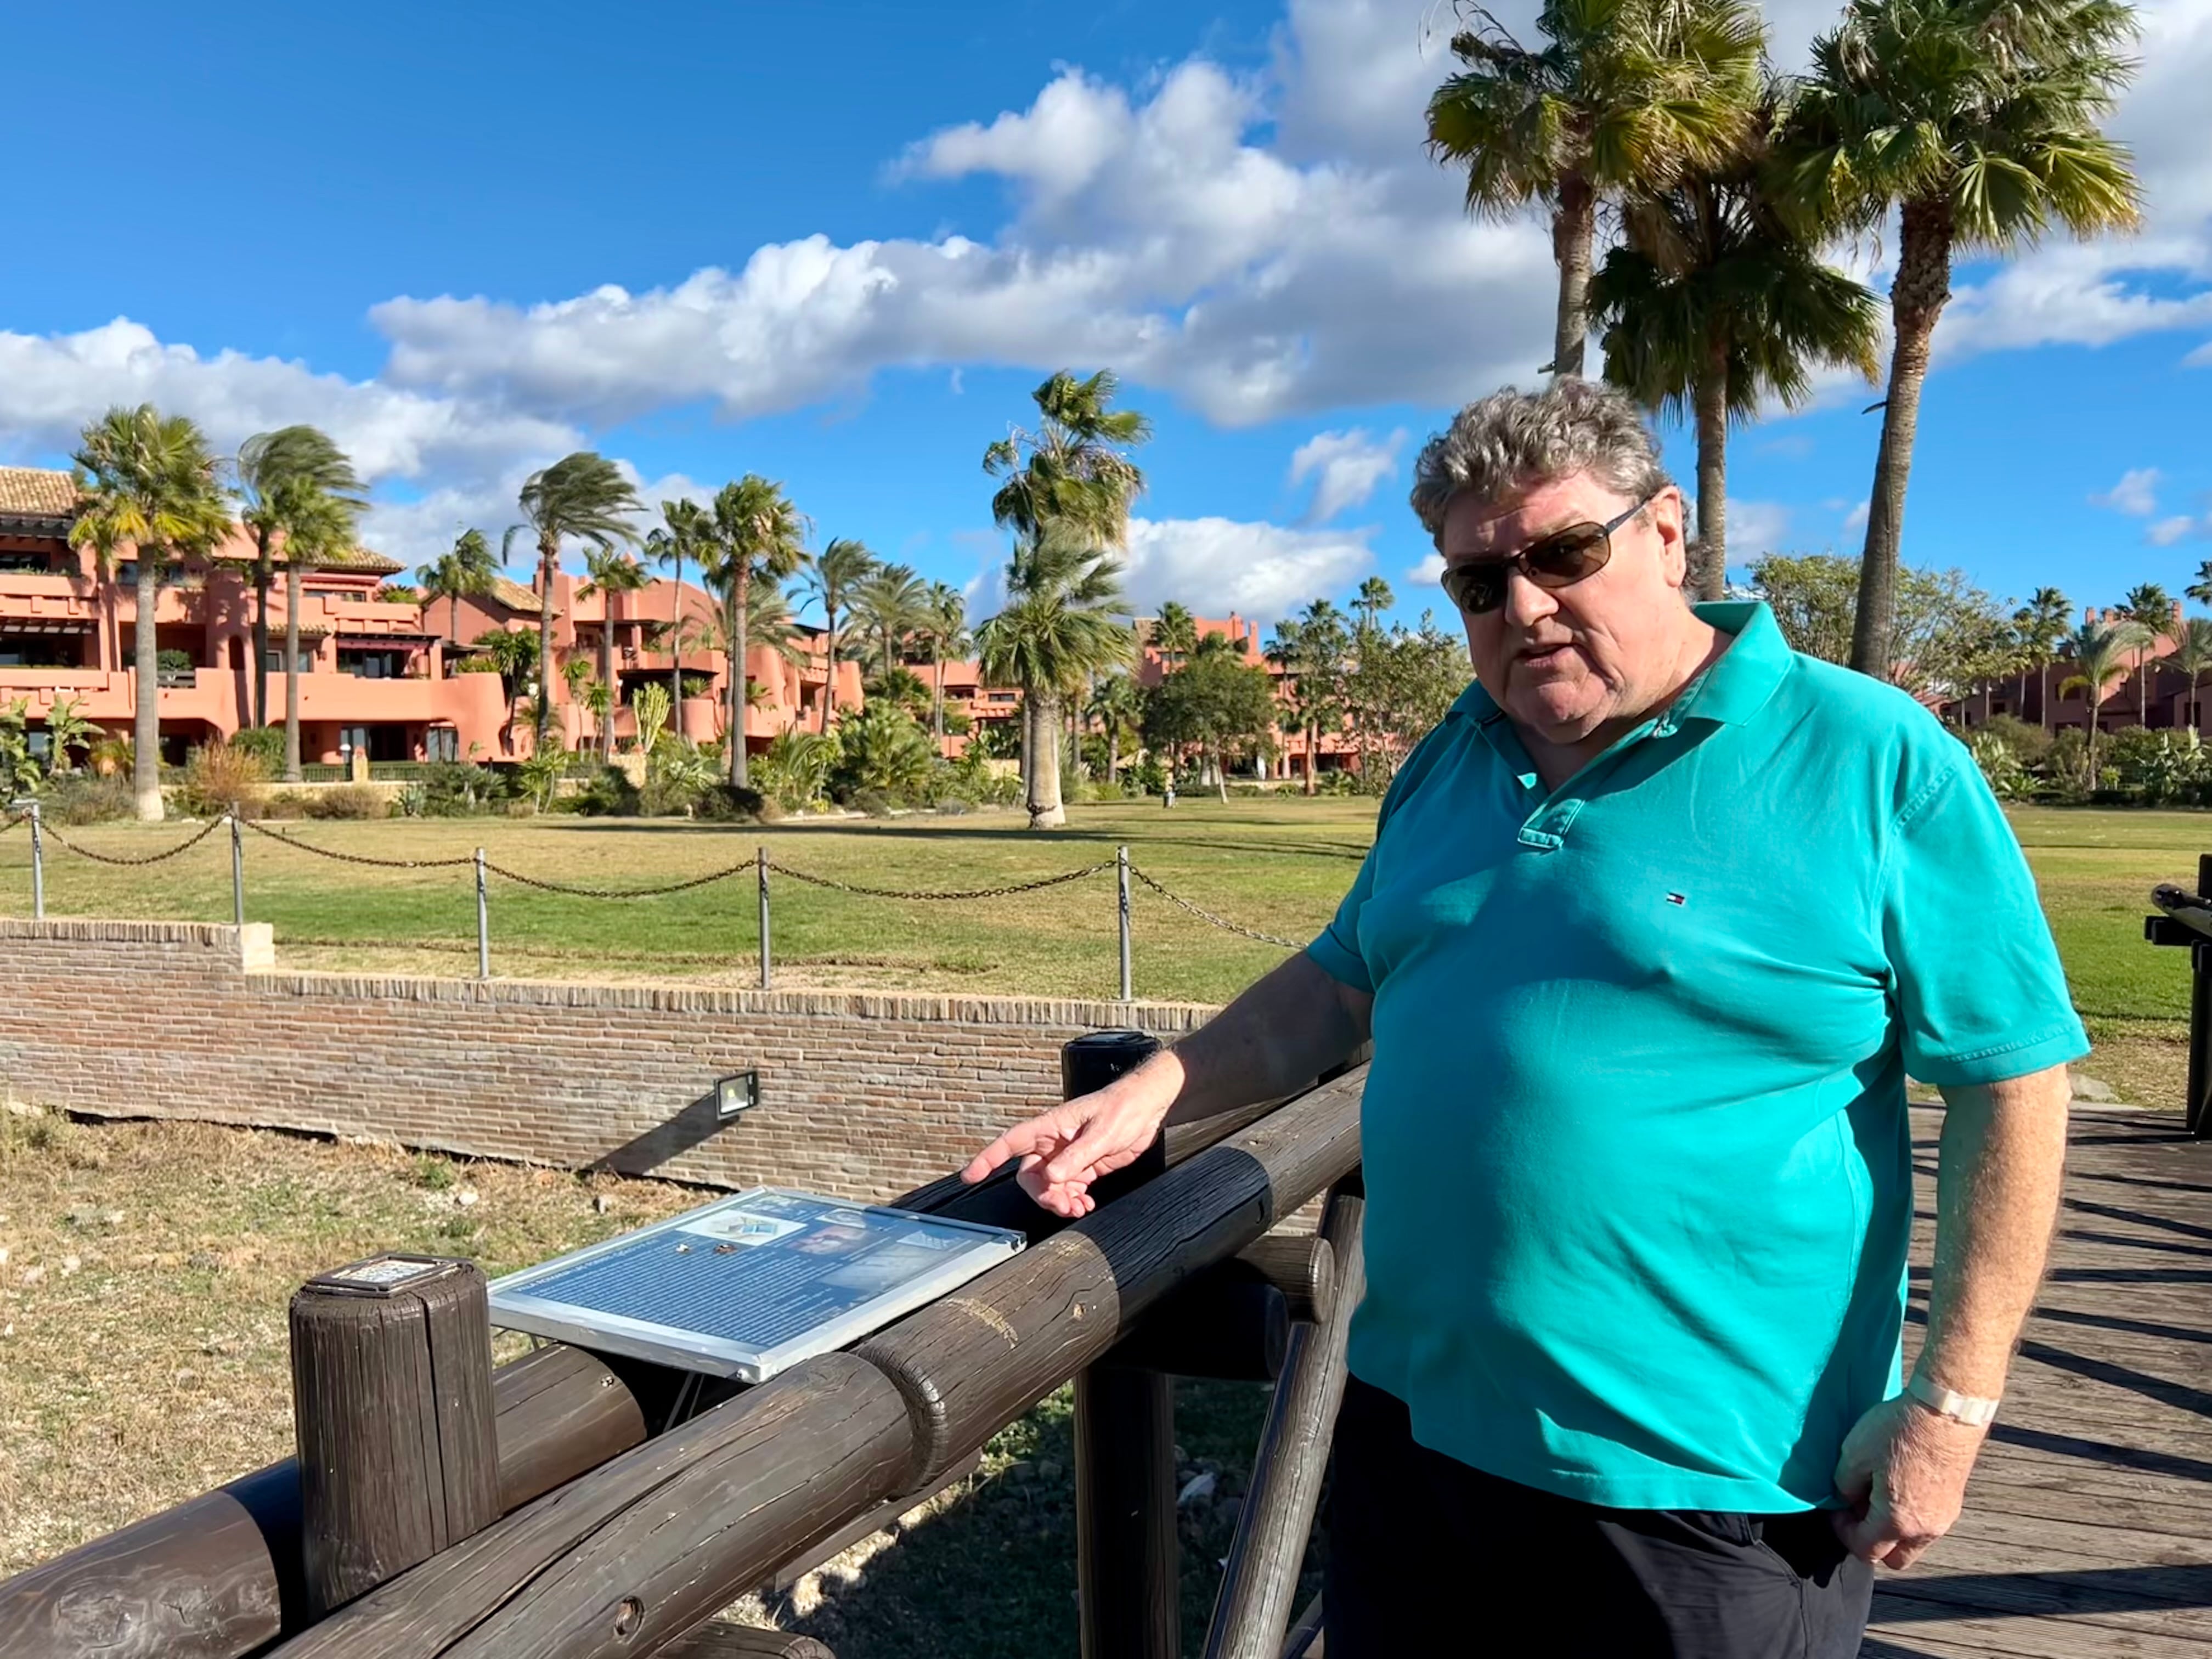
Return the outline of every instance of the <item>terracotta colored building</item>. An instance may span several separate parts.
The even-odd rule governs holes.
[[[303,757],[336,763],[364,749],[373,761],[499,753],[506,714],[497,676],[446,676],[416,603],[380,598],[379,590],[401,567],[380,555],[357,548],[302,574],[301,703]],[[137,628],[135,565],[127,556],[103,580],[90,552],[70,549],[66,538],[78,501],[70,474],[43,469],[0,468],[0,703],[22,701],[34,732],[58,699],[73,699],[80,715],[118,733],[131,732],[138,692],[132,665]],[[232,734],[252,722],[252,545],[240,530],[204,558],[188,561],[161,592],[154,621],[159,649],[171,654],[156,685],[164,759],[180,762],[190,747]],[[268,713],[271,724],[284,719],[285,680],[281,657],[285,595],[281,578],[271,593]]]
[[[2170,664],[2184,623],[2182,606],[2177,602],[2172,620],[2146,645],[2124,654],[2126,667],[2106,684],[2098,716],[2099,730],[2110,732],[2130,726],[2178,730],[2191,724],[2191,677]],[[1942,702],[1936,712],[1955,725],[1971,729],[2001,714],[2055,730],[2087,726],[2090,707],[2083,687],[2065,688],[2079,673],[2079,665],[2067,658],[2053,661],[2046,670],[2016,674],[1966,696]],[[2119,613],[2109,609],[2088,608],[2083,613],[2084,623],[2110,623],[2119,619]],[[2196,693],[2200,706],[2212,698],[2212,694],[2199,689]]]

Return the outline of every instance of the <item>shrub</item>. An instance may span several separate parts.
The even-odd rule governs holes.
[[[1997,736],[1984,732],[1972,736],[1967,745],[1993,793],[2002,801],[2018,800],[2032,792],[2033,780],[2015,753]]]
[[[1167,770],[1157,756],[1148,754],[1140,761],[1123,771],[1122,781],[1125,787],[1133,787],[1135,793],[1145,795],[1158,795],[1164,793],[1168,781]]]
[[[686,816],[693,813],[702,792],[713,787],[717,781],[717,769],[699,747],[684,739],[668,738],[655,746],[648,760],[646,782],[641,793],[640,810],[651,816]]]
[[[380,819],[387,817],[387,805],[383,793],[370,787],[356,785],[342,785],[320,791],[307,799],[306,811],[308,817],[323,820],[361,820]]]
[[[2195,731],[2142,732],[2153,741],[2130,743],[2123,751],[2116,742],[2113,757],[2123,788],[2138,795],[2145,803],[2154,805],[2197,799],[2206,783],[2212,782],[2212,757]]]
[[[257,754],[228,743],[216,743],[191,750],[176,795],[179,806],[190,816],[213,818],[229,812],[250,817],[270,772]]]
[[[307,817],[309,799],[305,793],[296,791],[283,791],[272,795],[260,804],[258,816],[264,819],[281,820],[297,820]]]
[[[509,796],[509,780],[507,775],[465,761],[432,763],[425,766],[409,793],[420,809],[408,808],[410,816],[444,817],[466,817],[485,811]]]
[[[827,782],[833,797],[850,801],[863,790],[897,799],[900,805],[920,798],[927,789],[937,756],[931,740],[910,714],[893,705],[875,703],[838,722],[839,755]]]
[[[836,732],[827,733],[791,731],[778,734],[751,768],[752,781],[763,793],[790,810],[806,810],[822,803],[842,752],[842,742]]]
[[[232,736],[228,744],[233,750],[252,755],[259,761],[266,776],[274,777],[281,770],[283,763],[284,735],[282,726],[266,726],[243,729]]]
[[[128,777],[74,774],[57,778],[41,799],[42,815],[49,822],[70,828],[131,817],[136,813],[135,793]]]
[[[194,669],[195,665],[189,651],[175,648],[162,648],[156,652],[156,666],[158,673],[179,673]]]
[[[641,791],[621,769],[602,765],[588,780],[584,787],[565,803],[574,811],[584,816],[635,816],[641,808]]]
[[[2081,727],[2066,727],[2057,732],[2046,755],[2044,773],[2060,799],[2075,803],[2086,799],[2090,791],[2086,738]]]
[[[902,804],[886,792],[874,787],[864,787],[852,793],[847,803],[852,809],[870,817],[888,816]]]
[[[767,816],[767,804],[763,796],[757,790],[721,781],[710,785],[698,793],[694,809],[696,817],[709,822],[727,823],[760,822]]]
[[[2048,758],[2054,736],[2039,725],[2027,722],[2011,714],[1996,714],[1974,730],[1977,734],[2000,741],[2023,766],[2031,769],[2039,769]]]

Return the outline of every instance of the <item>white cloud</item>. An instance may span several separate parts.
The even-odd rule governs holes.
[[[1316,480],[1304,521],[1319,524],[1367,501],[1382,481],[1397,474],[1397,454],[1408,435],[1401,428],[1377,441],[1365,428],[1322,432],[1301,445],[1293,454],[1287,478],[1294,489],[1311,477]]]
[[[1864,530],[1870,515],[1870,501],[1863,499],[1850,508],[1842,520],[1842,529],[1846,535]]]
[[[2146,527],[2145,538],[2155,546],[2170,546],[2182,540],[2198,529],[2197,520],[2187,514],[2161,519]]]
[[[1372,567],[1371,532],[1304,529],[1208,516],[1196,519],[1131,521],[1127,552],[1127,588],[1137,612],[1147,615],[1165,599],[1177,599],[1200,615],[1220,617],[1231,612],[1266,623],[1291,614],[1316,597],[1342,594]]]
[[[2130,516],[2148,517],[2156,511],[2155,489],[2161,476],[2158,468],[2136,468],[2127,471],[2110,490],[2091,496],[2091,502]]]
[[[1779,503],[1730,498],[1727,501],[1727,542],[1730,562],[1741,563],[1784,548],[1791,521],[1790,508]]]
[[[1416,585],[1437,586],[1446,562],[1440,552],[1431,552],[1422,558],[1415,566],[1408,568],[1405,573],[1405,580]]]

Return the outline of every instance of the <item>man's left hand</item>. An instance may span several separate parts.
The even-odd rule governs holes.
[[[1945,1416],[1903,1395],[1879,1404],[1863,1416],[1844,1440],[1835,1474],[1837,1489],[1850,1507],[1835,1514],[1836,1530],[1846,1547],[1860,1558],[1895,1569],[1909,1567],[1951,1528],[1960,1512],[1968,1479],[1987,1431]]]

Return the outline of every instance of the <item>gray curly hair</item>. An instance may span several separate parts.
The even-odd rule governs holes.
[[[1498,501],[1535,482],[1588,472],[1614,491],[1635,500],[1649,496],[1673,482],[1660,463],[1658,445],[1638,406],[1620,389],[1601,383],[1567,379],[1534,393],[1508,387],[1463,407],[1446,430],[1427,441],[1415,464],[1410,505],[1438,545],[1449,503],[1462,493]]]

